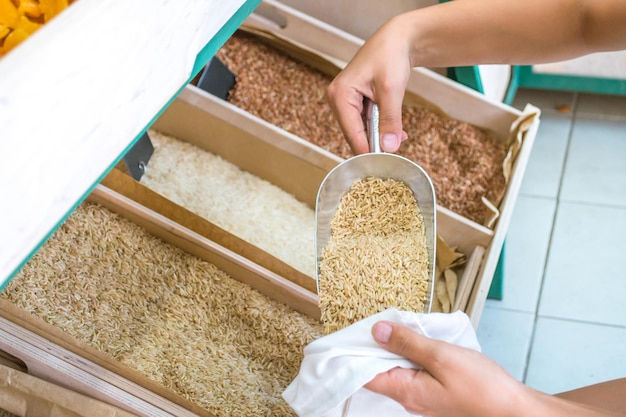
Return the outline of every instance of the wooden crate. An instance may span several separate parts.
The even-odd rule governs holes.
[[[313,208],[319,185],[327,172],[340,162],[338,158],[243,111],[193,86],[188,86],[177,98],[152,127],[218,155],[240,167],[289,191]],[[260,249],[225,231],[147,188],[119,170],[113,170],[88,198],[124,216],[165,240],[216,265],[234,278],[246,283],[272,298],[308,315],[319,317],[314,279],[298,271]],[[5,300],[0,299],[4,337],[0,338],[0,349],[24,362],[30,373],[142,415],[149,415],[154,407],[162,408],[174,415],[209,415],[204,410],[85,344],[23,311]],[[448,241],[457,244],[469,257],[469,261],[460,271],[466,300],[470,301],[465,309],[471,317],[480,312],[471,301],[471,295],[486,277],[480,273],[488,259],[488,249],[494,232],[443,210],[437,217],[439,234]],[[215,139],[221,136],[228,137],[228,141]]]
[[[314,208],[318,188],[327,172],[343,160],[193,86],[187,86],[151,127],[220,156],[245,170],[278,186]],[[270,297],[312,317],[319,317],[314,279],[251,244],[203,219],[135,181],[122,171],[115,169],[98,185],[89,198],[121,214],[164,240],[214,264],[232,276]],[[469,315],[474,325],[478,324],[499,256],[539,122],[536,114],[528,117],[526,126],[519,128],[518,123],[524,119],[522,112],[488,99],[430,71],[417,69],[411,75],[407,95],[436,106],[452,117],[492,130],[502,141],[519,140],[506,193],[500,207],[500,217],[493,228],[484,227],[441,207],[437,211],[437,233],[449,244],[456,247],[468,257],[468,262],[460,269],[459,308]],[[0,333],[0,349],[18,366],[25,365],[30,373],[141,415],[211,415],[207,411],[50,325],[0,298]],[[272,21],[266,12],[252,15],[246,24],[258,30],[264,30],[290,45],[322,57],[334,65],[343,66],[360,45],[360,40],[281,5],[268,1],[264,4],[284,20],[280,25]],[[221,136],[228,137],[228,141],[215,139]]]
[[[256,247],[223,230],[147,188],[119,170],[114,170],[96,188],[88,199],[101,204],[144,227],[154,235],[214,264],[234,278],[246,283],[272,298],[308,315],[319,317],[314,280]],[[155,123],[154,128],[223,157],[236,165],[297,195],[313,207],[319,185],[328,171],[339,162],[336,157],[320,151],[308,143],[257,119],[190,85]],[[156,406],[176,415],[208,415],[205,411],[88,345],[16,307],[4,299],[0,299],[3,336],[0,340],[0,348],[28,368],[29,373],[142,415],[151,415]],[[453,221],[440,215],[441,230],[463,230],[464,246],[474,255],[462,273],[468,283],[475,279],[483,252],[480,235],[467,223],[447,223]],[[215,139],[227,136],[228,141]],[[469,241],[472,237],[480,240]]]

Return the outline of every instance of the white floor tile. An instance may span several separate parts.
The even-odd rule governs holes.
[[[496,308],[492,308],[488,306],[483,311],[477,332],[477,336],[483,352],[498,363],[518,380],[523,381],[534,321],[534,314],[517,312]]]
[[[527,385],[548,393],[553,394],[608,380],[626,376],[626,347],[624,342],[626,338],[626,328],[587,324],[539,317],[536,325],[534,341],[529,359],[527,375],[525,381]]]
[[[626,375],[626,277],[620,262],[626,252],[623,236],[626,236],[626,97],[520,89],[512,106],[522,109],[528,102],[542,109],[542,119],[510,228],[506,244],[503,301],[488,300],[478,330],[479,339],[486,354],[501,364],[518,379],[523,378],[528,385],[552,394]],[[551,241],[549,231],[556,205],[557,214]],[[548,250],[548,258],[543,271],[541,266]],[[539,308],[531,309],[539,296]]]
[[[560,203],[558,210],[545,275],[539,310],[539,315],[626,326],[626,277],[624,273],[623,261],[626,248],[624,241],[626,234],[626,207],[622,209],[572,203]]]
[[[558,194],[572,121],[567,118],[551,116],[541,116],[539,128],[525,173],[520,192],[522,194],[556,198]]]
[[[579,94],[576,109],[577,118],[581,116],[607,120],[610,119],[626,119],[626,96],[616,96],[592,94]]]
[[[562,184],[561,196],[562,200],[606,204],[614,204],[626,206],[626,121],[601,121],[589,119],[576,119],[573,126],[571,141]]]
[[[520,195],[516,203],[506,239],[504,261],[503,295],[501,301],[489,300],[493,306],[497,307],[534,313],[536,312],[543,275],[556,203],[556,200],[530,197]]]

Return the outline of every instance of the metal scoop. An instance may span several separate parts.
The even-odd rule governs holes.
[[[368,130],[368,137],[371,153],[354,156],[344,161],[330,171],[323,180],[317,195],[316,208],[316,275],[317,287],[319,293],[319,269],[320,257],[331,236],[331,223],[335,215],[341,199],[350,189],[355,182],[371,177],[375,177],[384,179],[391,178],[405,183],[412,191],[422,215],[424,223],[427,248],[429,259],[429,280],[428,299],[424,306],[425,312],[430,312],[433,298],[435,270],[436,226],[436,202],[433,184],[426,172],[417,164],[399,155],[382,152],[379,140],[379,110],[376,104],[368,100],[366,104],[366,123]]]

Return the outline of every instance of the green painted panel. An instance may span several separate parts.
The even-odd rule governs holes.
[[[517,74],[519,87],[553,90],[595,93],[600,94],[607,94],[622,95],[626,94],[626,79],[605,78],[555,74],[538,73],[533,71],[532,66],[519,66]]]

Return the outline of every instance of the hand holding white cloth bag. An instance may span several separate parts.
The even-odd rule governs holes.
[[[462,312],[424,314],[390,309],[369,317],[339,331],[314,341],[305,348],[303,361],[298,375],[283,393],[283,397],[300,417],[397,416],[412,416],[397,402],[362,387],[378,374],[396,367],[419,368],[416,364],[379,346],[371,335],[371,327],[379,321],[388,321],[402,324],[425,336],[479,351],[480,347],[474,330],[467,315]]]

